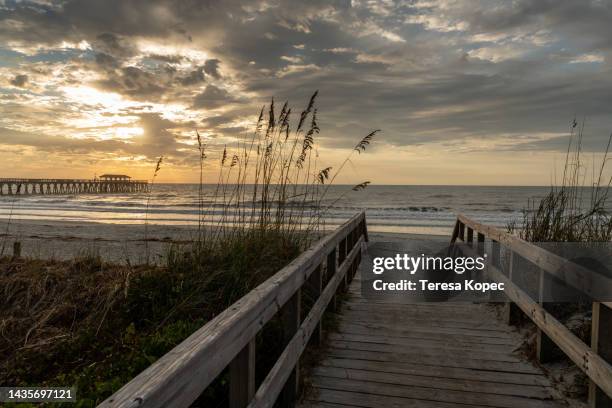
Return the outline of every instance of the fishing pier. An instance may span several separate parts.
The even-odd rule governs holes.
[[[18,178],[0,178],[0,195],[51,195],[74,194],[102,194],[133,193],[144,192],[148,191],[148,182],[145,180],[132,180],[130,176],[125,175],[105,174],[101,176],[93,179],[40,179]]]

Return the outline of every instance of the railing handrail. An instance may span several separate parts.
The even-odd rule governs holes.
[[[355,251],[348,252],[348,240],[351,241],[351,248],[355,249],[359,240],[355,233],[360,232],[359,236],[366,235],[365,212],[361,212],[320,240],[290,263],[195,332],[99,405],[99,407],[160,407],[169,406],[178,407],[189,406],[239,354],[246,350],[261,328],[291,299],[295,297],[314,271],[333,254],[335,275],[347,271],[346,262],[354,262]],[[340,250],[340,262],[345,261],[342,266],[336,269],[335,263],[337,246]],[[255,395],[252,389],[247,402]]]
[[[612,294],[612,278],[596,273],[591,270],[529,242],[507,232],[472,220],[461,213],[457,213],[457,219],[466,226],[505,246],[517,254],[541,268],[547,273],[553,275],[557,279],[572,286],[593,299],[601,300]]]
[[[483,245],[486,237],[492,240],[492,259],[488,266],[488,276],[505,285],[504,292],[515,305],[536,324],[539,330],[537,334],[538,358],[543,361],[550,352],[550,346],[546,344],[545,336],[565,353],[590,379],[589,398],[592,407],[604,406],[598,389],[612,398],[612,366],[608,360],[612,354],[611,342],[605,339],[605,344],[599,344],[601,340],[612,328],[612,313],[606,312],[607,319],[601,316],[601,308],[612,308],[612,302],[593,301],[592,333],[590,346],[585,343],[547,311],[541,292],[538,300],[532,299],[530,295],[513,282],[514,254],[517,254],[540,267],[540,280],[539,291],[543,291],[544,274],[549,274],[581,291],[590,295],[599,295],[598,300],[607,299],[603,294],[611,295],[610,278],[598,274],[507,232],[474,221],[462,214],[457,213],[457,219],[451,240],[452,245],[457,239],[473,244],[475,230],[478,244]],[[505,274],[501,265],[501,251],[505,248],[510,251],[509,266]],[[461,249],[475,255],[479,252],[469,247]],[[508,304],[508,318],[510,318],[512,305]],[[565,273],[558,273],[562,268]],[[481,246],[478,251],[485,250]],[[467,226],[467,239],[465,232]]]
[[[52,183],[56,182],[61,183],[61,182],[76,183],[112,183],[110,182],[119,183],[148,183],[148,180],[140,180],[136,179],[132,180],[113,180],[91,179],[66,179],[62,178],[54,179],[40,179],[18,178],[0,178],[0,182],[5,183],[9,182],[34,183]]]

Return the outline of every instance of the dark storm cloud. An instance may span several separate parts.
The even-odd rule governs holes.
[[[60,43],[87,41],[91,49],[83,53],[98,76],[94,85],[142,102],[179,101],[196,110],[218,109],[222,115],[206,119],[205,124],[216,131],[246,113],[242,108],[248,104],[255,116],[260,105],[272,96],[300,105],[316,89],[320,90],[321,139],[329,146],[347,145],[369,129],[383,127],[382,141],[401,146],[477,138],[516,137],[506,148],[524,149],[527,142],[518,140],[522,135],[564,132],[571,117],[586,115],[596,144],[603,144],[612,125],[609,109],[612,99],[612,1],[580,0],[459,1],[436,0],[403,2],[335,1],[279,1],[69,0],[55,6],[24,2],[9,2],[0,12],[0,39],[6,44],[55,46]],[[160,117],[140,117],[144,129],[170,143],[170,130]],[[139,42],[144,40],[163,45],[177,45],[179,51],[140,50]],[[202,62],[180,52],[180,47],[204,51],[211,57]],[[533,149],[558,150],[558,142],[528,141]],[[228,134],[239,131],[226,126]]]

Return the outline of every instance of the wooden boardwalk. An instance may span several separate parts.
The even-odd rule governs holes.
[[[612,408],[612,301],[612,277],[595,272],[500,230],[477,222],[458,213],[451,239],[450,253],[468,255],[489,254],[488,275],[493,281],[503,283],[507,298],[502,321],[491,306],[464,302],[442,303],[398,303],[404,296],[363,297],[361,290],[363,272],[371,270],[373,257],[401,254],[439,253],[440,242],[412,237],[376,239],[368,234],[365,212],[361,212],[324,237],[271,277],[207,323],[100,404],[101,408],[188,408],[212,384],[229,377],[228,398],[230,408],[294,407],[300,393],[300,360],[312,345],[321,344],[323,330],[329,330],[328,346],[306,383],[311,385],[298,405],[304,407],[490,407],[519,408],[561,407],[567,404],[553,398],[553,389],[541,370],[516,352],[523,339],[510,326],[521,314],[537,325],[536,354],[539,362],[546,363],[557,347],[589,377],[589,407]],[[585,343],[548,312],[543,295],[550,280],[558,280],[593,299],[591,345]],[[283,349],[263,381],[256,380],[257,337],[277,315],[283,323]],[[520,287],[521,269],[518,256],[537,266],[538,295],[533,298]],[[323,326],[323,316],[338,305],[346,293],[349,297],[336,314],[338,325],[332,329]],[[302,291],[315,301],[308,309],[302,311]],[[448,238],[441,238],[448,252]]]
[[[312,373],[310,390],[301,404],[302,407],[461,407],[474,406],[481,407],[532,408],[566,406],[552,399],[551,384],[540,370],[520,356],[515,350],[521,341],[520,335],[498,318],[490,306],[470,303],[434,303],[400,304],[392,299],[364,299],[361,290],[361,273],[357,273],[349,288],[349,296],[338,315],[339,324],[336,331],[330,333],[326,355]],[[371,267],[371,256],[387,256],[398,249],[394,243],[374,242],[363,256],[359,272]],[[422,253],[413,244],[406,253]]]

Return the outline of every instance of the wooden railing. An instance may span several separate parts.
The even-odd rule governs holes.
[[[298,395],[300,357],[312,337],[315,342],[320,341],[322,330],[322,316],[328,307],[335,307],[337,291],[345,290],[356,271],[361,259],[361,243],[367,240],[366,214],[362,212],[319,241],[289,264],[194,333],[102,403],[98,407],[186,407],[196,400],[225,368],[229,366],[229,407],[272,407],[278,399],[282,406],[292,406]],[[259,331],[280,311],[287,345],[259,388],[255,389],[255,338]],[[301,290],[306,285],[314,289],[316,300],[306,317],[302,320],[301,311]]]
[[[515,324],[522,311],[538,326],[537,341],[537,356],[541,363],[551,359],[553,349],[557,347],[575,363],[590,379],[589,394],[589,406],[595,408],[612,408],[612,317],[612,303],[593,301],[591,346],[586,344],[548,312],[543,293],[546,287],[552,285],[552,280],[556,280],[577,290],[593,299],[609,299],[612,295],[612,279],[596,273],[544,249],[508,233],[474,221],[458,213],[451,241],[460,240],[468,244],[464,251],[472,251],[474,255],[483,253],[488,239],[490,248],[487,252],[489,257],[488,274],[492,279],[505,284],[505,293],[511,301],[506,306],[506,319],[509,324]],[[517,255],[538,267],[538,299],[534,299],[515,283],[518,270],[516,264]],[[505,251],[505,262],[502,267],[502,255]]]

